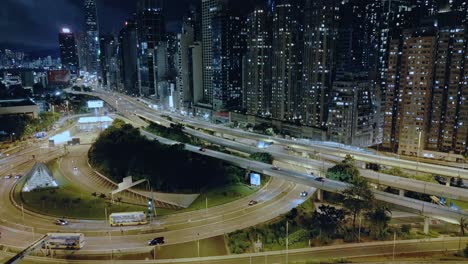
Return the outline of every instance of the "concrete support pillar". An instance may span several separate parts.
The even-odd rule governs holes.
[[[316,194],[317,192],[317,197],[318,201],[323,201],[323,191],[319,189],[317,189]]]
[[[405,193],[405,190],[400,189],[399,192],[399,196],[400,196],[404,197]]]
[[[427,234],[425,235],[429,234],[429,229],[430,219],[429,217],[425,217],[424,222],[424,234]]]
[[[450,180],[447,180],[446,185],[448,187],[450,187]]]

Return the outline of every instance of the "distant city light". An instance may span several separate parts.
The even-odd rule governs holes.
[[[71,30],[68,28],[62,28],[62,33],[71,33]]]

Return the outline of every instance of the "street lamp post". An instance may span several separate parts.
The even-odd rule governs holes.
[[[418,145],[417,160],[417,164],[416,171],[419,172],[419,164],[420,154],[421,142],[422,130],[418,128],[417,130],[418,132]]]
[[[287,220],[286,223],[286,263],[288,263],[288,250],[289,244],[288,246],[289,238],[288,240],[289,234],[288,234],[289,232],[289,227],[288,223],[289,224]]]
[[[199,233],[197,233],[197,253],[198,259],[200,256],[200,244]]]

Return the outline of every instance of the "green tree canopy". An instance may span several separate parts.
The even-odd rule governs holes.
[[[387,233],[388,223],[390,222],[391,218],[390,216],[391,212],[388,206],[384,204],[378,204],[371,209],[371,210],[366,213],[366,216],[369,221],[371,225],[370,226],[371,235],[378,239],[383,239],[386,237]]]
[[[312,229],[319,228],[320,234],[329,237],[335,234],[338,228],[342,225],[345,218],[345,213],[343,209],[338,209],[334,207],[326,205],[322,205],[312,214]]]
[[[353,182],[354,179],[359,177],[360,173],[358,169],[357,169],[355,165],[355,161],[353,157],[349,155],[347,155],[343,161],[341,163],[334,166],[327,171],[327,178],[329,178],[335,180],[349,183]]]
[[[369,187],[368,183],[366,179],[362,177],[357,177],[352,180],[350,187],[343,191],[344,198],[343,203],[344,207],[350,211],[353,217],[353,230],[355,227],[356,218],[364,209],[370,210],[373,206],[374,200],[374,196],[371,189]]]
[[[269,164],[272,164],[274,159],[273,157],[270,153],[258,152],[250,155],[250,158],[253,160]]]
[[[242,180],[245,173],[216,159],[207,157],[185,150],[183,144],[171,145],[164,145],[154,140],[150,140],[140,134],[139,130],[128,124],[121,125],[119,120],[116,125],[111,126],[103,132],[89,150],[89,160],[92,165],[116,182],[121,182],[124,177],[131,176],[136,180],[145,178],[150,180],[152,186],[157,190],[167,192],[198,192],[203,188],[224,185]]]

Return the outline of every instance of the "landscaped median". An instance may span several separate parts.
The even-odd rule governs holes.
[[[113,204],[107,199],[99,194],[94,195],[78,186],[64,177],[58,167],[58,161],[56,160],[47,164],[59,186],[58,188],[49,188],[27,192],[23,192],[22,189],[27,179],[24,178],[19,181],[15,187],[13,196],[17,204],[22,205],[26,209],[36,213],[57,217],[63,217],[79,219],[92,219],[96,220],[105,219],[105,209],[109,214],[113,212],[138,211],[142,211],[146,207],[121,203]]]
[[[160,216],[203,209],[226,204],[253,194],[261,188],[246,184],[248,178],[244,170],[234,166],[225,164],[217,160],[183,150],[177,147],[164,145],[141,136],[138,129],[117,120],[115,125],[103,132],[89,152],[93,165],[111,180],[117,182],[127,175],[133,175],[135,180],[148,177],[155,190],[166,191],[171,190],[185,192],[192,191],[185,188],[189,183],[182,184],[181,181],[194,182],[200,181],[195,185],[200,192],[199,196],[188,208],[180,209],[171,209],[157,208],[157,215]],[[18,205],[23,205],[25,209],[37,213],[57,217],[63,217],[79,219],[103,220],[105,216],[115,212],[146,211],[147,207],[127,203],[123,201],[111,203],[109,194],[93,192],[88,190],[71,180],[74,176],[64,177],[63,173],[71,173],[60,169],[59,161],[52,161],[47,164],[58,184],[58,188],[51,188],[26,192],[22,191],[26,179],[21,179],[16,186],[12,196]],[[121,151],[122,156],[115,156],[118,149],[124,149],[128,151]],[[126,149],[130,145],[134,146],[132,150]],[[267,184],[268,180],[264,180],[261,185]],[[118,167],[118,171],[108,169]],[[88,177],[84,173],[78,177]],[[124,162],[123,157],[129,159]],[[170,178],[177,175],[177,179]],[[142,163],[136,161],[140,158]],[[119,173],[125,171],[124,175]],[[180,176],[180,172],[185,174]]]

